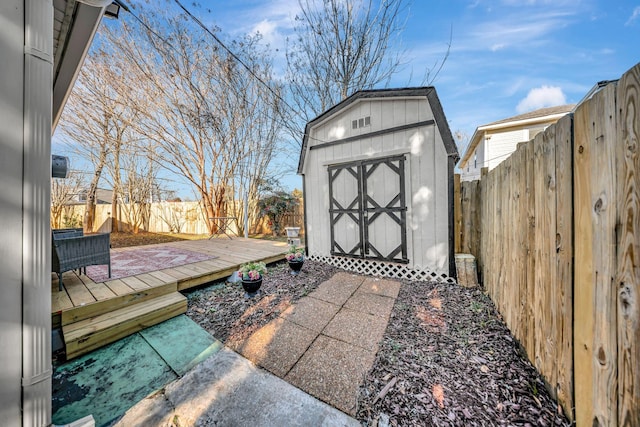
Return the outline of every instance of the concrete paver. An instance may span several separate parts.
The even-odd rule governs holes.
[[[300,300],[282,313],[281,317],[291,322],[320,333],[337,313],[340,308],[340,306],[321,300],[309,296]]]
[[[230,350],[223,349],[189,372],[183,377],[167,386],[164,390],[148,397],[129,410],[115,426],[121,427],[175,426],[200,425],[265,427],[274,426],[360,426],[356,420],[303,392],[277,377],[259,369],[247,360]]]
[[[371,277],[366,279],[361,285],[356,292],[363,292],[375,294],[392,298],[397,298],[400,288],[400,282],[392,280],[379,278],[375,278]]]
[[[342,272],[341,272],[334,275],[333,277],[319,285],[317,289],[309,295],[313,297],[337,305],[342,306],[363,282],[365,277]]]
[[[321,334],[285,378],[286,381],[306,391],[350,415],[355,415],[358,389],[361,382],[375,360],[375,352],[322,335]]]
[[[382,317],[370,314],[343,308],[336,315],[323,332],[323,334],[362,348],[368,349],[376,353],[378,348],[378,344],[384,334],[387,324],[387,320]]]
[[[239,345],[226,343],[254,362],[316,397],[350,414],[354,414],[358,389],[363,377],[373,364],[379,343],[383,336],[394,304],[400,288],[400,283],[392,280],[366,277],[345,272],[340,272],[321,284],[316,290],[287,309],[280,318],[269,323]],[[314,335],[297,331],[295,327],[305,331],[313,331]]]
[[[357,291],[354,295],[345,302],[344,307],[357,311],[368,313],[388,319],[396,299],[388,297],[364,292]]]
[[[240,353],[245,357],[280,377],[284,377],[317,337],[319,333],[288,321],[282,318],[278,318],[259,329],[246,340],[226,343],[230,348]]]

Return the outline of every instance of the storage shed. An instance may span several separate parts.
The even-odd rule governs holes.
[[[453,180],[454,168],[459,156],[434,86],[413,88],[359,91],[314,119],[306,125],[297,173],[303,175],[306,250],[309,257],[365,273],[420,279],[455,277],[453,206]]]

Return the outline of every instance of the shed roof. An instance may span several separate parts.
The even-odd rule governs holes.
[[[439,130],[448,156],[454,158],[454,163],[458,161],[459,155],[456,145],[453,138],[441,104],[437,95],[436,90],[432,85],[425,87],[417,87],[394,89],[384,89],[362,90],[355,93],[326,111],[307,123],[305,127],[298,168],[298,174],[302,174],[304,164],[308,145],[310,129],[327,118],[345,109],[358,100],[369,99],[404,97],[423,97],[427,99],[431,108],[437,127]],[[367,137],[367,134],[362,134],[361,137]]]

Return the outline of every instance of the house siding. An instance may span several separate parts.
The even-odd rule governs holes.
[[[2,381],[0,381],[0,413],[3,426],[22,426],[21,398],[22,356],[22,220],[23,216],[22,197],[23,164],[24,104],[24,2],[20,0],[5,0],[0,3],[0,16],[5,27],[3,34],[2,62],[0,64],[0,75],[6,76],[0,80],[0,100],[3,106],[3,113],[0,117],[0,132],[2,144],[0,144],[0,180],[3,184],[0,218],[2,218],[3,237],[0,241],[0,270],[2,274],[2,298],[0,298],[0,340],[3,348],[0,352],[0,364],[2,371]]]
[[[483,161],[484,166],[488,167],[490,171],[500,163],[510,156],[509,155],[515,151],[518,143],[529,140],[529,131],[526,129],[520,129],[497,133],[487,134],[484,139],[489,141],[486,145],[486,160]]]
[[[483,137],[475,149],[475,152],[477,157],[475,162],[473,155],[461,170],[461,181],[469,181],[476,180],[480,179],[481,171],[485,164],[485,159],[487,159],[486,152],[486,148],[487,146]]]

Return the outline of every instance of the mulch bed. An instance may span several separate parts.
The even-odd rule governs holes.
[[[365,425],[420,426],[458,425],[463,426],[508,425],[537,426],[570,425],[544,387],[541,377],[522,353],[488,297],[477,289],[468,289],[455,285],[404,281],[402,286],[373,367],[364,380],[358,399],[357,419]],[[340,270],[321,263],[306,261],[300,276],[292,277],[286,262],[272,266],[262,285],[260,298],[246,299],[241,286],[221,283],[189,292],[187,315],[221,341],[245,339]]]
[[[245,293],[240,283],[234,284],[217,283],[210,286],[185,293],[188,299],[188,309],[186,314],[216,338],[224,343],[228,340],[241,340],[248,338],[251,334],[277,317],[293,303],[317,288],[321,283],[327,280],[340,270],[322,263],[318,263],[306,260],[303,269],[298,276],[292,276],[286,262],[282,262],[268,266],[268,272],[259,291],[259,296],[249,299],[244,297]]]
[[[474,426],[497,425],[548,426],[570,424],[546,390],[539,374],[523,354],[489,298],[481,290],[464,288],[455,284],[415,283],[403,283],[373,367],[360,390],[357,418],[366,425],[374,425],[380,421],[399,426]]]

